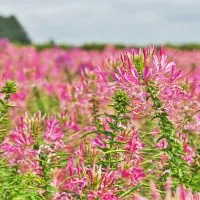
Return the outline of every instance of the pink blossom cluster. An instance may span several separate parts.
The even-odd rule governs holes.
[[[58,200],[87,199],[92,200],[100,199],[109,200],[133,199],[137,200],[148,199],[155,199],[200,200],[200,190],[184,185],[184,178],[180,178],[180,183],[176,184],[176,177],[170,177],[169,163],[173,164],[172,154],[168,153],[171,147],[170,142],[175,142],[180,149],[178,158],[192,171],[199,169],[200,157],[199,151],[200,131],[200,51],[189,52],[175,51],[171,49],[157,50],[154,46],[142,49],[128,49],[120,51],[113,48],[107,48],[101,52],[95,51],[86,51],[79,49],[64,50],[57,48],[44,50],[38,53],[33,47],[17,47],[8,42],[0,41],[0,62],[1,86],[7,80],[15,80],[19,91],[11,97],[11,103],[16,106],[10,109],[11,129],[0,145],[1,157],[11,167],[16,168],[18,174],[23,175],[31,173],[43,178],[54,190],[51,199]],[[113,108],[113,96],[117,90],[123,90],[128,94],[130,101],[127,109],[128,123],[116,122],[114,134],[111,124],[115,124],[115,112]],[[167,119],[173,126],[171,140],[163,136],[164,125],[157,118],[163,114],[167,114]],[[150,86],[156,91],[150,92]],[[111,143],[112,136],[116,139]],[[118,117],[127,117],[119,114]],[[195,176],[200,172],[196,171]]]

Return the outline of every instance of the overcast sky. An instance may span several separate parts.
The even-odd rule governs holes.
[[[168,43],[200,42],[200,0],[0,0],[0,15],[3,15],[7,16],[12,14],[16,15],[34,42],[44,42],[49,39],[53,39],[58,42],[62,42],[76,44],[81,44],[87,42],[97,42],[120,43],[133,44]]]

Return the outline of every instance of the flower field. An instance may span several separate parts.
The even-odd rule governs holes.
[[[38,200],[42,199],[53,200],[146,200],[150,199],[157,200],[200,200],[200,51],[183,51],[174,49],[149,47],[141,49],[133,49],[119,50],[109,47],[101,51],[87,51],[76,48],[66,50],[55,48],[37,51],[32,47],[17,47],[5,40],[0,40],[0,82],[1,86],[0,117],[0,200]]]

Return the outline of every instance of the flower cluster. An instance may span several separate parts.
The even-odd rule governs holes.
[[[0,169],[7,169],[0,172],[0,199],[24,199],[28,198],[37,199],[71,200],[76,199],[103,200],[158,199],[196,200],[200,199],[200,178],[199,174],[200,158],[199,136],[200,132],[200,85],[198,61],[194,60],[193,55],[199,58],[200,52],[180,52],[180,56],[174,54],[174,50],[150,47],[142,49],[127,49],[120,52],[112,48],[108,48],[101,52],[93,51],[89,52],[78,49],[64,50],[57,48],[45,50],[38,52],[32,47],[17,47],[5,40],[0,45],[1,86],[6,80],[15,80],[18,88],[17,94],[14,82],[10,81],[0,90],[0,130],[4,133],[0,141]],[[16,189],[8,193],[8,186],[13,187],[13,183]],[[19,197],[22,193],[29,196]],[[196,68],[191,64],[196,61]],[[4,117],[10,118],[5,123]],[[31,189],[34,193],[27,194]]]

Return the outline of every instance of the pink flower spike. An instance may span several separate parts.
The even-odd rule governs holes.
[[[147,65],[144,69],[143,73],[143,77],[146,82],[148,79],[152,74],[152,73],[149,67]]]
[[[176,80],[181,77],[182,73],[182,71],[181,70],[177,71],[176,72],[176,68],[174,65],[171,69],[171,75],[172,73],[171,78],[172,81]]]
[[[56,119],[52,117],[51,119],[47,121],[46,126],[46,130],[44,134],[44,140],[51,143],[61,140],[64,136],[64,135],[60,127],[59,128],[59,123]]]
[[[160,195],[157,188],[156,187],[155,183],[152,181],[151,180],[150,184],[152,195],[152,199],[157,200],[161,199],[160,198]]]
[[[74,174],[74,169],[75,171],[74,166],[74,159],[72,158],[69,159],[68,167],[70,174],[70,176],[73,176]]]
[[[174,74],[174,78],[175,80],[181,77],[182,71],[180,70]]]
[[[166,55],[162,55],[161,59],[161,63],[160,63],[163,68],[166,66],[167,56]]]
[[[165,68],[167,73],[169,71],[174,67],[176,67],[176,63],[175,62],[171,62],[167,64]]]
[[[148,200],[146,198],[142,197],[138,194],[136,194],[138,193],[134,194],[134,200]]]
[[[158,58],[155,54],[153,57],[153,63],[156,68],[157,73],[158,72],[160,67],[159,68],[159,63]]]
[[[135,68],[131,68],[131,73],[136,81],[137,83],[139,80],[139,76],[137,70]]]
[[[200,200],[200,194],[196,192],[195,192],[193,196],[194,200]]]
[[[113,77],[117,82],[120,82],[121,80],[119,76],[117,76],[119,75],[115,73],[114,72]]]

